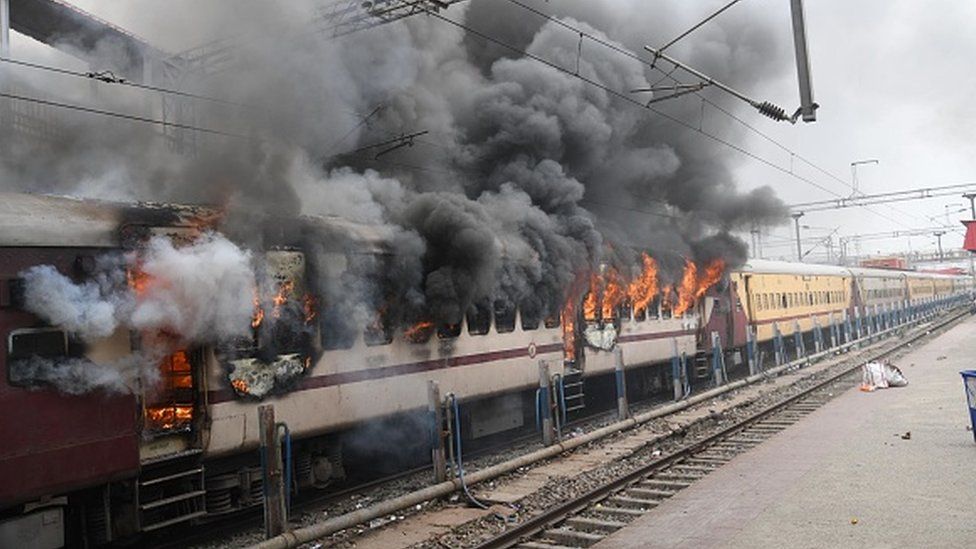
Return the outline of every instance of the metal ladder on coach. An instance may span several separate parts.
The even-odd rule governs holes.
[[[565,411],[567,415],[585,409],[585,399],[583,378],[583,374],[582,370],[572,367],[568,367],[563,371],[562,382],[563,398],[565,405]]]
[[[204,468],[200,461],[201,450],[190,450],[158,461],[143,463],[143,469],[138,482],[138,492],[137,497],[142,531],[152,531],[206,515]]]

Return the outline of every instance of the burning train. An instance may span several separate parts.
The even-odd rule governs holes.
[[[679,280],[665,281],[654,258],[644,253],[632,271],[606,264],[578,276],[561,310],[546,312],[499,303],[474,304],[453,323],[415,317],[410,324],[392,323],[382,302],[371,311],[349,311],[358,330],[340,329],[319,281],[347,277],[362,260],[383,264],[391,253],[382,230],[334,218],[269,219],[247,229],[260,234],[261,251],[248,251],[215,232],[221,213],[207,208],[149,204],[129,205],[8,193],[0,198],[0,408],[4,445],[0,452],[0,531],[28,531],[48,539],[82,540],[97,545],[193,521],[203,521],[260,504],[262,488],[256,406],[269,400],[293,437],[292,490],[323,488],[344,477],[354,456],[386,450],[426,455],[427,381],[433,379],[464,402],[463,430],[472,440],[498,436],[533,423],[532,388],[538,384],[538,361],[550,361],[554,372],[580,378],[574,409],[612,401],[614,351],[620,348],[635,399],[671,386],[669,363],[674,354],[701,355],[716,331],[737,369],[748,332],[768,346],[776,330],[809,334],[814,322],[842,313],[861,314],[879,304],[945,304],[973,290],[970,278],[756,261],[731,270],[718,259],[700,265],[687,260]]]

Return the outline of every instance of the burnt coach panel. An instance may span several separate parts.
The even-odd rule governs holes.
[[[80,352],[63,331],[39,324],[38,318],[17,308],[17,272],[32,265],[50,264],[67,276],[75,275],[91,251],[79,249],[0,248],[0,282],[3,298],[0,302],[0,415],[0,438],[4,443],[0,448],[0,505],[5,506],[98,485],[110,480],[134,475],[139,467],[136,401],[133,395],[114,395],[99,391],[82,395],[66,395],[51,387],[31,384],[29,379],[12,378],[10,368],[12,360],[27,358],[32,354],[52,356]]]

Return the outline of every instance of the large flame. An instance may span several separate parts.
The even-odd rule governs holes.
[[[188,353],[184,350],[179,350],[163,359],[159,366],[161,382],[161,386],[157,392],[154,401],[146,404],[144,417],[148,428],[152,431],[164,431],[187,428],[191,425],[193,418],[193,410],[192,395],[188,394],[193,388],[192,369]]]
[[[719,281],[725,268],[725,262],[720,259],[714,259],[706,265],[703,271],[699,271],[698,267],[691,261],[686,259],[685,264],[685,270],[680,285],[677,290],[678,296],[678,302],[674,309],[674,315],[682,315],[698,302],[708,289]]]
[[[648,308],[650,304],[657,296],[659,292],[658,281],[658,270],[656,261],[646,253],[642,253],[642,269],[639,275],[632,280],[627,288],[627,296],[632,305],[635,315],[639,315]]]
[[[602,298],[602,319],[608,320],[616,317],[619,305],[626,299],[626,293],[624,289],[623,279],[615,268],[609,267],[604,274],[603,278],[604,286],[604,290]]]
[[[596,321],[599,310],[599,301],[600,279],[599,275],[595,274],[590,276],[589,289],[583,303],[583,316],[586,321]]]
[[[279,284],[278,290],[275,296],[272,298],[273,308],[272,314],[274,318],[280,318],[282,307],[287,303],[294,288],[294,282],[291,280],[285,280]]]
[[[575,337],[575,330],[576,310],[573,299],[568,299],[561,313],[561,323],[563,335],[564,356],[564,360],[568,362],[572,362],[576,360]]]

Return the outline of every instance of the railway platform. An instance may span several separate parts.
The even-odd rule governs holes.
[[[976,356],[976,318],[970,318],[897,360],[910,385],[867,393],[852,389],[793,425],[676,494],[673,498],[594,546],[600,549],[663,547],[673,548],[766,547],[972,547],[976,540],[976,523],[973,519],[973,503],[976,499],[976,451],[959,370],[974,368]]]

